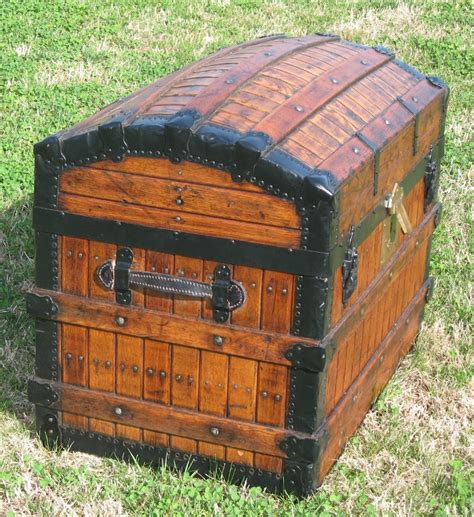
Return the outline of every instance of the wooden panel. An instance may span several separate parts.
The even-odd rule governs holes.
[[[259,363],[258,372],[258,391],[257,414],[257,422],[277,426],[283,427],[285,418],[288,369],[284,367],[273,365],[266,363]],[[282,459],[256,453],[254,462],[257,468],[267,469],[274,472],[281,472],[282,466]]]
[[[150,340],[144,340],[144,380],[143,395],[144,399],[164,404],[170,404],[170,376],[171,372],[170,359],[170,344]],[[169,442],[169,434],[143,429],[143,440],[148,443],[161,446],[168,446]]]
[[[115,388],[115,336],[113,333],[90,329],[89,332],[89,387],[94,390],[100,390],[110,392],[114,392]],[[115,432],[115,426],[113,423],[93,418],[89,418],[89,430],[113,436]]]
[[[214,270],[219,263],[218,261],[203,260],[203,267],[202,280],[207,283],[212,283],[214,278]],[[202,298],[202,305],[201,309],[203,318],[208,320],[213,321],[213,317],[212,300],[209,298]]]
[[[142,205],[177,211],[184,214],[191,213],[207,215],[212,217],[219,213],[221,218],[284,227],[299,228],[299,219],[291,202],[275,203],[275,197],[262,193],[245,192],[234,190],[230,192],[226,189],[176,181],[164,180],[126,173],[99,170],[85,167],[63,172],[60,179],[60,188],[61,192],[114,201],[129,204]]]
[[[329,442],[325,448],[321,459],[319,472],[317,476],[317,483],[321,481],[343,449],[348,439],[356,429],[364,417],[372,402],[392,375],[399,361],[408,351],[418,330],[421,318],[426,287],[422,287],[400,318],[400,324],[392,329],[364,369],[357,381],[353,384],[328,420],[328,430]],[[404,323],[408,320],[408,324]]]
[[[278,334],[233,326],[226,326],[202,320],[196,320],[175,315],[162,315],[157,312],[130,306],[115,306],[93,299],[85,300],[81,297],[35,288],[34,293],[50,296],[60,307],[60,311],[55,317],[56,321],[80,325],[87,324],[98,329],[115,332],[119,330],[122,333],[133,336],[155,339],[160,341],[176,343],[195,348],[214,351],[221,350],[225,353],[278,364],[290,365],[291,364],[284,356],[284,352],[295,343],[295,336]],[[316,344],[316,340],[298,336],[298,343]],[[223,345],[220,349],[214,342],[215,335],[223,336]],[[121,326],[117,324],[116,317],[121,315],[125,320],[125,324]],[[182,331],[185,327],[194,329],[192,334]]]
[[[103,286],[98,283],[95,273],[98,267],[106,260],[111,259],[115,259],[117,246],[113,244],[104,243],[93,241],[89,241],[89,296],[107,299],[114,302],[115,296],[114,292],[106,290]]]
[[[174,275],[174,255],[151,251],[146,251],[146,271],[169,274]],[[158,292],[150,290],[146,290],[145,303],[146,308],[167,313],[171,313],[173,309],[173,299],[172,295]]]
[[[232,312],[232,323],[238,325],[249,327],[260,328],[261,299],[262,295],[262,289],[263,271],[259,269],[236,265],[233,268],[233,279],[243,284],[246,294],[246,300],[244,305],[238,309]]]
[[[134,255],[133,260],[131,267],[132,270],[142,271],[146,269],[146,254],[144,249],[134,248],[133,251]],[[132,291],[132,304],[136,306],[143,307],[145,303],[145,296],[143,288],[138,288],[134,287]]]
[[[143,339],[118,334],[117,339],[116,383],[116,390],[117,394],[135,398],[141,398],[142,394],[143,372]],[[137,428],[121,424],[116,424],[116,435],[120,437],[139,441],[142,436],[141,430]]]
[[[293,307],[292,299],[293,297],[294,277],[289,274],[266,270],[264,273],[263,284],[261,325],[261,329],[270,330],[281,333],[286,333],[290,332]]]
[[[175,275],[181,277],[193,280],[202,281],[203,277],[203,262],[201,259],[179,256],[175,256]],[[194,318],[201,318],[202,299],[183,296],[174,295],[174,313]]]
[[[246,359],[235,357],[230,357],[229,372],[228,416],[230,418],[247,421],[254,421],[255,417],[257,389],[257,362]],[[226,456],[227,460],[247,465],[253,465],[254,459],[254,453],[247,450],[237,449],[227,447]]]
[[[378,275],[369,289],[362,293],[350,308],[346,310],[342,318],[328,334],[327,339],[336,341],[336,351],[327,369],[326,386],[330,386],[326,393],[325,414],[329,414],[352,383],[408,304],[415,293],[419,289],[425,278],[426,256],[429,237],[433,228],[432,221],[434,210],[432,210],[406,241]]]
[[[172,379],[171,383],[172,397],[172,405],[190,409],[197,409],[198,405],[199,369],[199,351],[185,347],[177,346],[173,346],[172,361]],[[172,435],[171,440],[171,447],[190,452],[197,452],[197,441]]]
[[[227,399],[228,369],[229,357],[223,354],[203,351],[201,354],[199,384],[199,410],[205,413],[225,416],[227,411]]]
[[[88,333],[86,328],[68,325],[61,325],[61,350],[62,378],[64,382],[83,386],[87,386],[88,354]],[[78,295],[87,296],[88,292],[88,242],[85,240],[67,237],[61,237],[61,289],[66,292]],[[64,424],[78,427],[88,429],[88,421],[85,417],[64,412],[62,416]]]
[[[300,231],[295,229],[282,228],[230,220],[189,213],[184,214],[177,210],[173,211],[116,202],[99,199],[68,194],[60,194],[59,203],[60,208],[75,214],[109,220],[120,220],[124,222],[146,226],[158,227],[175,231],[180,231],[229,239],[233,239],[237,236],[241,240],[284,247],[297,247],[300,240]]]
[[[210,439],[221,445],[229,445],[235,448],[247,447],[258,452],[283,458],[287,456],[280,448],[278,444],[283,440],[299,434],[280,428],[233,420],[212,415],[200,414],[184,409],[176,408],[127,397],[91,390],[73,385],[51,382],[36,378],[33,380],[39,384],[47,383],[51,385],[58,394],[58,400],[51,404],[51,408],[61,410],[66,406],[72,412],[90,417],[106,418],[113,422],[138,428],[145,427],[151,430],[166,433],[175,432],[184,437],[206,441]],[[215,435],[211,435],[210,429],[216,427],[221,431]],[[115,411],[117,407],[121,409],[120,415]]]

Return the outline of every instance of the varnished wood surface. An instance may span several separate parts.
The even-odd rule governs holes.
[[[150,430],[165,433],[171,433],[197,440],[212,441],[216,443],[236,447],[246,447],[261,453],[273,455],[281,458],[287,456],[279,447],[279,443],[286,438],[293,436],[303,437],[297,433],[269,426],[224,418],[208,414],[194,412],[184,408],[161,405],[128,397],[97,391],[62,383],[52,383],[39,379],[35,379],[39,382],[45,382],[51,385],[54,390],[58,395],[58,401],[49,406],[61,410],[67,408],[71,413],[91,417],[97,417],[137,431],[144,427]],[[219,431],[213,433],[213,428]]]
[[[435,206],[425,217],[415,230],[373,280],[368,288],[361,292],[327,336],[324,342],[336,342],[335,352],[327,367],[325,402],[325,416],[330,413],[370,358],[381,341],[397,320],[425,279],[426,273],[426,255],[428,251],[428,241],[434,228],[434,218],[439,206]]]
[[[324,432],[327,437],[326,445],[322,450],[317,474],[315,482],[319,484],[342,451],[348,439],[355,431],[363,419],[373,401],[387,383],[400,361],[409,350],[418,331],[425,302],[426,285],[422,285],[390,331],[376,349],[363,369],[330,415],[325,426]]]

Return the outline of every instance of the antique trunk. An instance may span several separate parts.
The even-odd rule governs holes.
[[[38,430],[47,443],[157,465],[164,461],[179,468],[188,466],[202,474],[219,469],[231,480],[304,495],[319,485],[415,338],[432,285],[428,272],[431,234],[439,219],[440,206],[435,202],[448,90],[438,78],[425,76],[400,61],[388,49],[348,43],[332,35],[320,34],[301,38],[272,36],[221,50],[109,106],[84,121],[37,144],[34,225],[36,233],[36,288],[26,296],[29,311],[36,319],[36,375],[29,385],[30,400],[36,405]]]

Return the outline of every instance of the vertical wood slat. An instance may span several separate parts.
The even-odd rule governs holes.
[[[63,382],[87,387],[88,379],[88,332],[87,328],[61,324],[61,339],[62,343],[61,350],[62,378]],[[64,236],[61,239],[61,289],[65,292],[82,296],[88,296],[88,284],[89,273],[88,257],[89,253],[88,241]],[[62,412],[63,423],[88,430],[88,417]]]
[[[146,270],[148,271],[167,274],[174,275],[174,255],[159,252],[147,251],[146,254]],[[173,298],[171,294],[161,293],[150,290],[146,290],[145,295],[145,304],[146,308],[167,313],[171,313],[173,309]]]
[[[189,257],[175,256],[175,275],[193,280],[202,281],[203,269],[203,260]],[[199,318],[201,317],[201,309],[202,301],[199,299],[194,299],[183,296],[174,295],[174,313],[185,316]]]
[[[145,400],[152,401],[163,404],[169,404],[171,392],[170,387],[170,375],[171,371],[170,358],[170,352],[171,346],[167,343],[146,339],[144,342],[144,379],[143,396]],[[169,445],[169,434],[143,429],[143,438],[145,442],[166,447]]]
[[[115,334],[93,329],[89,329],[89,387],[92,389],[114,392],[115,388]],[[95,273],[98,266],[106,260],[115,258],[117,246],[113,244],[89,241],[89,296],[106,300],[114,301],[115,297],[114,292],[106,290],[98,284]],[[89,430],[112,436],[115,436],[115,423],[93,418],[89,418]]]
[[[195,410],[198,406],[199,366],[200,359],[198,350],[186,347],[174,345],[172,355],[171,401],[172,405]],[[177,436],[171,436],[171,447],[190,452],[197,452],[197,441],[190,439]]]
[[[230,357],[228,391],[228,415],[230,418],[248,421],[255,421],[256,400],[257,378],[257,371],[258,363],[252,360],[236,357]],[[252,466],[254,463],[254,453],[250,451],[226,447],[226,460]]]
[[[116,380],[116,394],[134,398],[142,398],[143,382],[143,340],[140,338],[117,334]],[[116,435],[123,438],[140,441],[142,437],[141,429],[134,427],[121,424],[116,424]]]

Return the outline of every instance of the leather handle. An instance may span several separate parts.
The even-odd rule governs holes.
[[[115,291],[117,303],[127,305],[131,303],[132,296],[131,291],[132,287],[149,289],[164,293],[197,298],[211,298],[214,318],[217,322],[224,322],[228,320],[230,312],[243,305],[245,301],[246,294],[242,284],[231,279],[230,267],[222,264],[215,267],[212,283],[196,281],[172,275],[142,271],[130,270],[133,262],[133,251],[129,248],[120,248],[117,252],[115,260],[109,259],[102,263],[96,270],[96,276],[100,284],[107,289]]]

